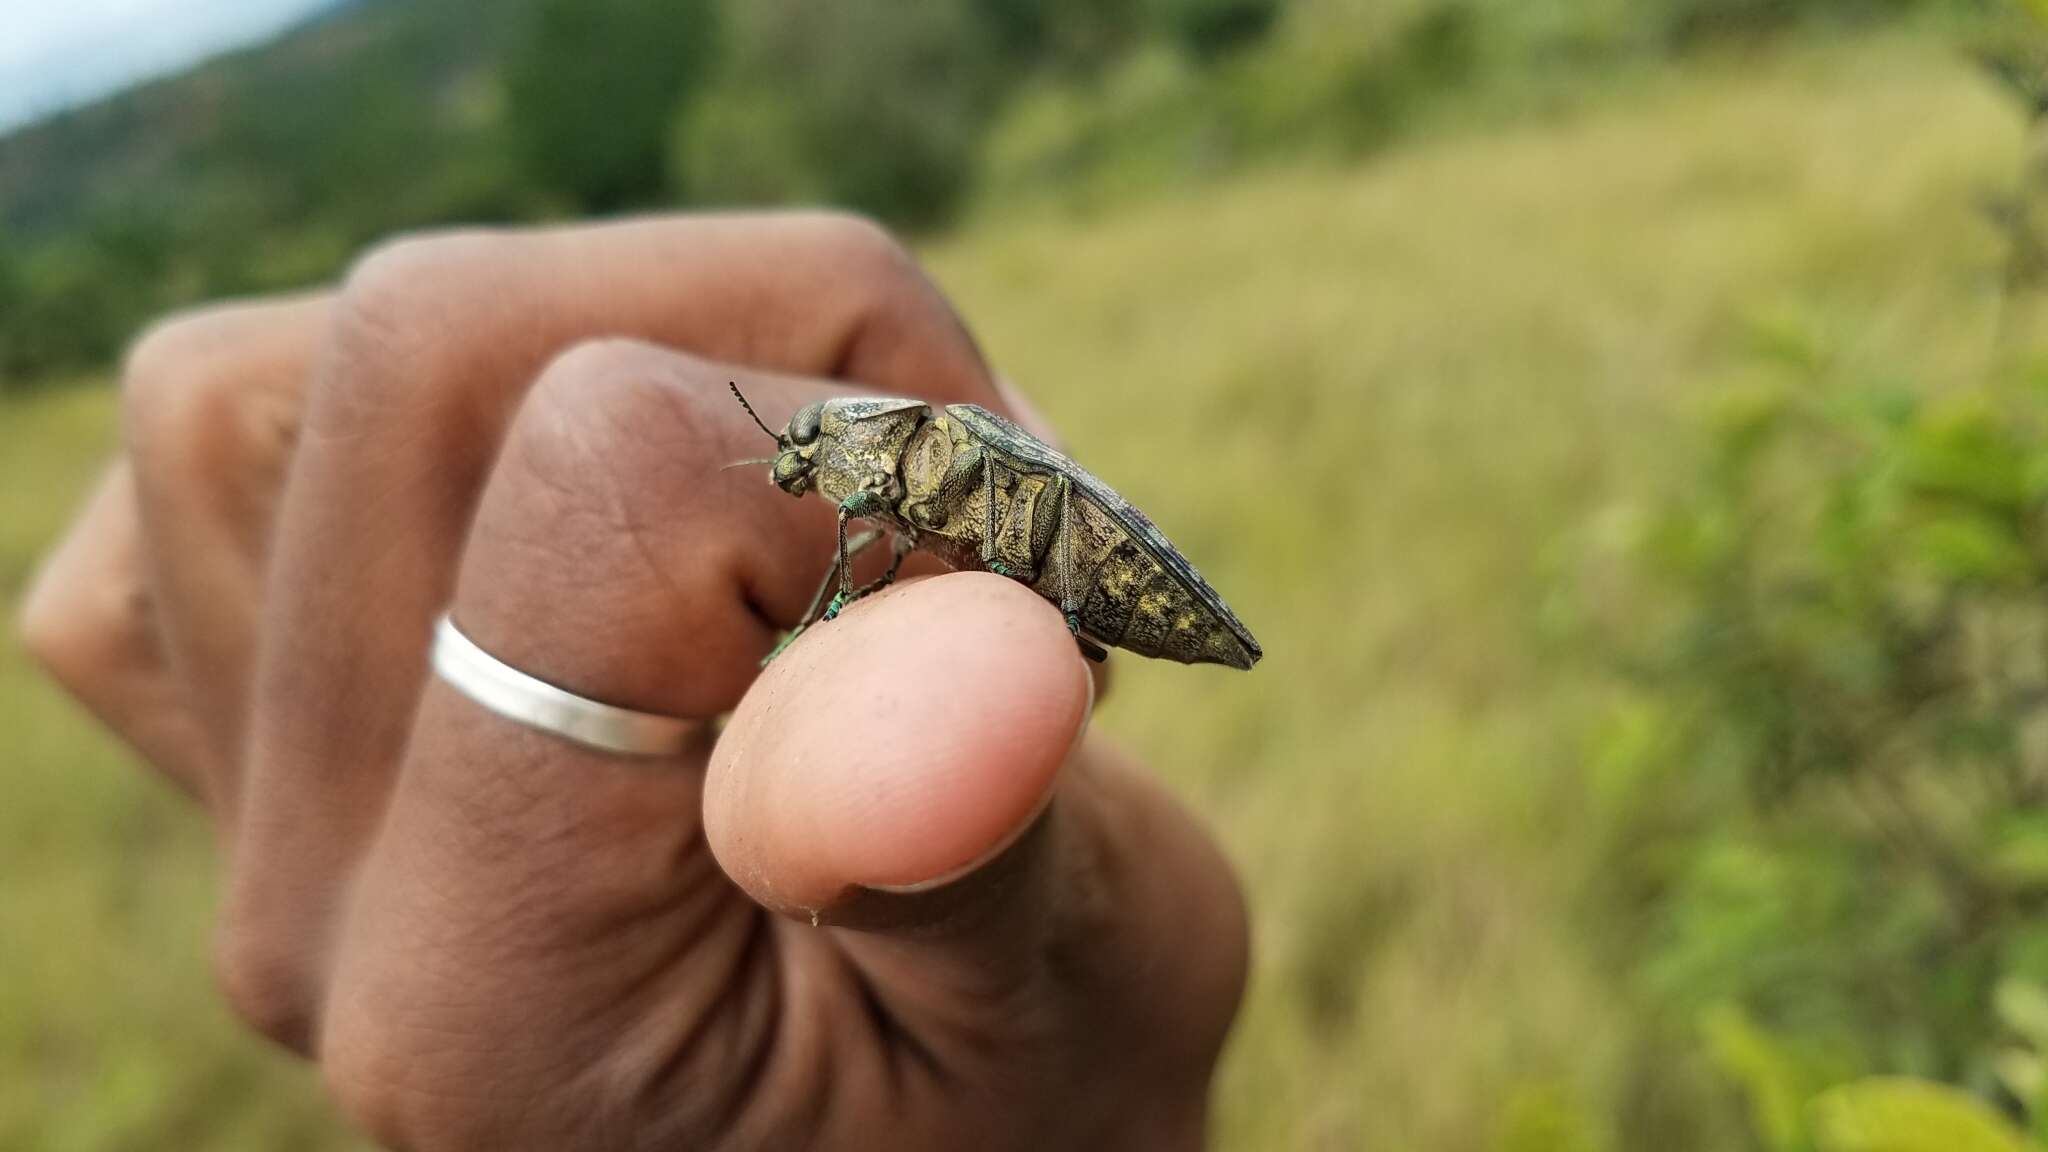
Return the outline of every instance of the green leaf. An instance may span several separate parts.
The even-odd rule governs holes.
[[[1814,1135],[1821,1152],[2033,1152],[2036,1148],[2010,1122],[1973,1096],[1946,1085],[1901,1078],[1871,1078],[1831,1090],[1816,1098],[1811,1107]]]
[[[2001,583],[2025,577],[2029,567],[2029,557],[2022,543],[2010,527],[1996,519],[1959,510],[1930,518],[1917,526],[1911,535],[1914,551],[1938,573],[1947,579]]]
[[[1753,1127],[1770,1152],[1799,1152],[1806,1147],[1801,1102],[1806,1099],[1808,1081],[1800,1065],[1771,1035],[1755,1024],[1739,1007],[1724,1005],[1706,1012],[1701,1025],[1711,1058],[1722,1073],[1741,1087],[1748,1099]]]
[[[1607,1146],[1590,1117],[1573,1099],[1570,1090],[1564,1085],[1549,1083],[1529,1083],[1518,1086],[1509,1097],[1493,1147],[1496,1152],[1600,1152]]]
[[[2048,1064],[2032,1052],[2019,1048],[2006,1048],[1999,1051],[1993,1056],[1993,1068],[2001,1086],[2020,1101],[2033,1101],[2040,1097],[2044,1085],[2048,1085]]]
[[[1977,397],[1953,401],[1922,419],[1901,441],[1901,462],[1911,487],[1927,495],[1943,496],[2001,510],[2019,509],[2026,503],[2029,485],[2027,454],[2004,418],[1986,399]]]
[[[1997,820],[1986,838],[1985,860],[1992,875],[2011,888],[2024,891],[2048,888],[2048,812],[2013,812]],[[2038,1021],[2042,1031],[2038,1033],[2017,1026],[2007,1017],[2006,1022],[2042,1048],[2048,1051],[2048,993],[2031,984],[2026,984],[2039,1003],[2039,1014],[2027,1016],[2030,1022]],[[2006,987],[2000,986],[2000,1012],[2004,1019]]]
[[[2048,992],[2032,981],[2010,978],[2000,982],[1995,991],[1994,1004],[2000,1022],[2013,1032],[2028,1041],[2037,1051],[2048,1050]]]

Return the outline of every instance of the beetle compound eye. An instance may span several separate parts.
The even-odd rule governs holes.
[[[815,441],[819,435],[822,410],[822,403],[812,403],[799,410],[791,419],[788,431],[792,441],[799,445],[808,445]]]

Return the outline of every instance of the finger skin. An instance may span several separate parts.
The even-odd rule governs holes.
[[[992,864],[937,890],[899,897],[926,914],[964,898],[974,910],[941,923],[915,915],[855,932],[768,916],[721,868],[704,839],[703,747],[666,762],[607,756],[496,717],[441,685],[431,684],[381,829],[356,879],[322,1028],[322,1072],[349,1115],[398,1147],[1119,1148],[1133,1131],[1173,1132],[1150,1147],[1193,1147],[1207,1075],[1241,979],[1241,906],[1213,848],[1156,788],[1132,787],[1106,763],[1063,776],[1089,705],[1084,665],[1055,609],[1004,578],[966,573],[920,581],[852,609],[788,650],[780,687],[746,703],[721,743],[728,783],[768,780],[764,808],[738,797],[720,839],[726,865],[775,899],[943,878],[1036,828]],[[662,449],[679,439],[744,433],[710,381],[721,367],[615,341],[560,358],[529,397],[492,472],[463,561],[453,613],[480,646],[529,673],[595,698],[680,716],[702,703],[705,680],[688,660],[754,634],[758,654],[770,635],[741,602],[749,548],[779,554],[759,522],[693,506],[716,465]],[[827,711],[774,718],[816,692]],[[809,742],[769,745],[779,722]]]
[[[182,684],[169,665],[144,573],[133,472],[124,459],[111,467],[62,543],[54,550],[24,600],[20,628],[27,652],[104,724],[182,791],[204,800],[209,780],[218,776],[216,755],[203,729],[195,722]]]
[[[231,835],[263,586],[278,500],[301,418],[308,377],[332,312],[329,298],[319,295],[221,305],[171,316],[137,340],[123,368],[123,439],[136,472],[145,569],[167,655],[211,744],[218,773],[207,788],[224,835]]]
[[[769,916],[720,870],[704,838],[703,745],[666,765],[629,764],[505,722],[433,683],[416,712],[405,662],[425,652],[405,618],[447,587],[487,648],[593,696],[676,715],[709,715],[746,695],[755,657],[802,605],[829,551],[829,510],[714,466],[760,449],[721,391],[729,373],[785,414],[841,376],[881,390],[987,401],[985,371],[957,322],[885,236],[834,218],[799,218],[791,231],[618,226],[515,237],[465,236],[401,244],[367,263],[336,304],[304,308],[299,335],[175,322],[143,342],[131,364],[131,442],[151,457],[162,583],[139,578],[131,502],[126,532],[84,531],[28,609],[28,641],[63,677],[198,749],[209,742],[168,672],[246,664],[250,557],[267,567],[267,464],[291,450],[307,328],[318,329],[326,417],[313,419],[312,503],[326,557],[268,585],[304,593],[310,628],[265,654],[257,697],[279,691],[319,716],[256,734],[274,791],[247,803],[262,847],[239,853],[220,955],[231,1000],[260,1031],[315,1052],[342,1108],[391,1147],[1198,1148],[1208,1075],[1243,986],[1244,907],[1216,847],[1160,788],[1082,732],[1090,704],[1083,667],[1055,611],[1012,582],[975,574],[924,581],[861,604],[787,653],[749,708],[804,710],[788,729],[727,735],[720,774],[764,789],[733,804],[720,841],[751,889],[790,913],[817,891],[823,926]],[[196,599],[172,661],[150,625],[153,587]],[[785,377],[587,334],[620,330],[796,371]],[[199,711],[219,734],[242,722],[233,676]],[[276,404],[246,433],[235,377]],[[367,754],[410,731],[403,767]],[[466,548],[458,543],[485,475],[493,477]],[[179,740],[131,737],[168,762]],[[245,473],[207,471],[247,448]]]
[[[432,685],[382,830],[363,869],[334,975],[321,1051],[326,1077],[348,1111],[378,1136],[408,1146],[527,1146],[575,1138],[580,1146],[624,1146],[651,1130],[693,1134],[687,1147],[732,1124],[781,1125],[792,1100],[823,1099],[817,1069],[826,1052],[863,1044],[863,1053],[835,1055],[835,1083],[852,1083],[886,1069],[847,966],[812,937],[789,948],[774,939],[762,914],[720,875],[699,834],[702,751],[669,764],[621,760],[507,723]],[[650,347],[610,341],[560,357],[532,392],[497,463],[465,555],[453,613],[480,646],[537,675],[606,701],[684,716],[708,707],[700,661],[744,643],[726,663],[750,669],[773,635],[745,610],[736,559],[765,534],[701,490],[720,476],[710,454],[686,449],[697,436],[744,435],[745,417],[710,382],[726,372]],[[550,1099],[556,1107],[508,1115],[481,1102],[450,1101],[459,1083],[488,1098]],[[557,1053],[574,1053],[587,1071],[565,1091]],[[771,510],[805,508],[755,478]],[[620,1111],[618,1097],[653,1097],[648,1117]]]
[[[987,573],[956,573],[895,587],[857,603],[829,625],[816,627],[768,666],[723,731],[707,783],[707,832],[721,863],[760,903],[794,915],[829,909],[854,888],[910,889],[932,886],[986,861],[1011,843],[1042,808],[1089,714],[1090,686],[1084,663],[1057,610],[1018,582]]]
[[[989,400],[986,368],[958,321],[895,243],[873,226],[836,215],[795,214],[634,221],[530,233],[465,233],[392,244],[363,260],[343,288],[280,515],[257,667],[239,847],[223,913],[223,951],[237,981],[295,1010],[259,1026],[301,1048],[314,1036],[321,967],[348,876],[378,821],[419,700],[430,620],[451,598],[464,535],[505,431],[541,368],[582,341],[622,336],[771,370],[857,381],[880,389]],[[727,679],[750,661],[712,668]]]

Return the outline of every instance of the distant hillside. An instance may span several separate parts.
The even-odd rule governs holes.
[[[1272,157],[1360,154],[1427,125],[1442,107],[1490,107],[1501,118],[1548,106],[1610,64],[1680,50],[1698,38],[1755,37],[1801,23],[1831,31],[1887,12],[1938,11],[1977,0],[1718,0],[1562,0],[1554,6],[1487,0],[829,0],[346,0],[276,40],[0,138],[0,391],[105,366],[149,318],[195,300],[299,287],[329,279],[370,241],[424,225],[609,214],[686,205],[826,203],[853,208],[915,233],[945,226],[971,201],[1064,204],[1084,213],[1129,196],[1188,186]]]
[[[470,99],[532,6],[527,0],[344,0],[285,36],[0,137],[0,237],[18,247],[132,216],[179,218],[201,205],[248,228],[281,218],[349,221],[348,205],[374,204],[380,220],[411,205],[428,214],[448,208],[446,184],[434,176],[492,151],[478,141],[493,127],[488,100]]]

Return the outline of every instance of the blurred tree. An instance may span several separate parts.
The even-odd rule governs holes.
[[[711,75],[719,51],[719,6],[712,0],[541,0],[506,66],[511,126],[518,158],[531,180],[586,210],[607,211],[652,203],[663,191],[668,130],[677,108]],[[841,5],[822,6],[820,13],[836,12]]]
[[[1282,0],[1155,0],[1159,7],[1161,20],[1198,60],[1213,61],[1259,40],[1270,30],[1280,13]]]
[[[826,182],[809,150],[800,108],[786,86],[735,78],[714,86],[681,110],[671,141],[670,178],[673,186],[687,201],[716,204],[781,203],[816,203],[829,198]]]
[[[797,0],[759,0],[732,13],[728,56],[713,89],[685,105],[673,134],[670,170],[678,188],[694,201],[713,203],[831,201],[914,228],[940,223],[957,206],[971,175],[983,126],[998,91],[993,45],[970,0],[930,0],[915,4],[851,0],[821,6]]]
[[[1767,34],[1803,20],[1860,21],[1897,15],[1914,9],[1986,7],[1968,0],[1658,0],[1663,31],[1670,42],[1681,47],[1700,41]]]
[[[18,259],[4,236],[0,236],[0,392],[26,384],[33,365],[27,364],[21,346],[21,317],[28,299]]]
[[[128,335],[163,305],[175,242],[167,220],[139,211],[101,210],[82,234],[43,244],[15,257],[0,249],[0,382],[12,386],[29,383],[36,377],[113,359]]]
[[[1144,0],[973,0],[972,9],[991,34],[1003,59],[1028,67],[1042,64],[1069,71],[1092,72],[1113,61],[1138,40],[1153,16]]]

